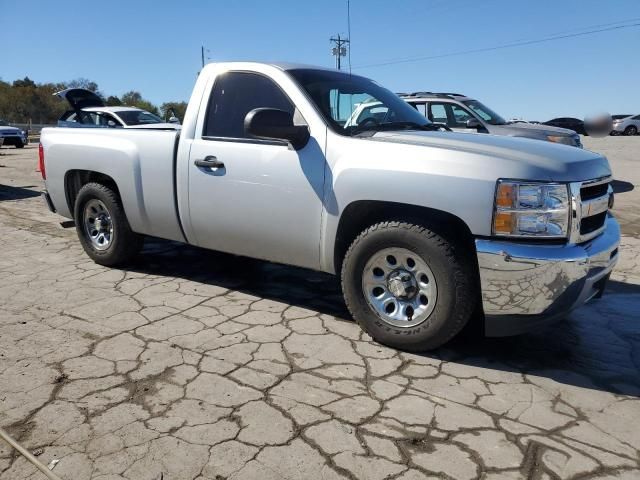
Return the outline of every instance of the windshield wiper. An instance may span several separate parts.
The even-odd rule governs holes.
[[[407,121],[400,121],[396,122],[389,122],[378,124],[368,124],[362,127],[356,127],[351,131],[351,135],[356,135],[361,133],[382,131],[405,130],[437,131],[441,128],[436,125],[428,123],[426,124],[419,124],[415,122]]]

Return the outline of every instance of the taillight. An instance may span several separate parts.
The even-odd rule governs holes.
[[[46,175],[44,157],[44,153],[43,146],[40,142],[38,149],[39,156],[38,169],[41,173],[43,181],[44,180],[46,180]]]

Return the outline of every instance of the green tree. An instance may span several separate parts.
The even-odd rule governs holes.
[[[161,105],[160,109],[163,119],[168,120],[172,116],[176,116],[181,122],[183,121],[187,106],[187,102],[181,101],[183,102],[166,102]]]
[[[103,96],[99,90],[97,83],[85,78],[81,77],[67,82],[67,88],[80,88],[92,91],[101,96]]]
[[[27,76],[25,76],[25,78],[21,80],[16,80],[13,82],[13,86],[16,87],[36,87],[36,84]]]
[[[97,83],[85,78],[79,78],[63,83],[36,83],[28,77],[10,82],[0,80],[0,119],[13,123],[55,124],[60,117],[69,107],[67,103],[56,97],[54,93],[69,88],[84,88],[95,92],[104,98],[106,104],[115,106],[123,104],[140,108],[156,114],[160,113],[159,109],[152,103],[144,98],[140,92],[133,90],[126,93],[119,98],[113,95],[107,97],[101,94]],[[186,108],[186,102],[167,102],[162,105],[162,114],[167,115],[171,109],[182,121]]]
[[[105,102],[107,106],[118,106],[122,105],[122,101],[116,96],[111,95],[109,96],[108,96]]]
[[[159,114],[158,108],[149,101],[143,98],[140,92],[134,91],[132,90],[122,95],[120,99],[123,105],[135,107],[148,111],[157,115]]]

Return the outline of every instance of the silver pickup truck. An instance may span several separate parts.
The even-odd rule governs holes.
[[[535,140],[441,131],[397,96],[365,77],[319,68],[289,64],[223,63],[207,65],[200,73],[188,106],[182,130],[49,128],[42,131],[39,165],[47,187],[44,196],[50,209],[75,220],[79,240],[90,258],[107,267],[128,262],[141,250],[144,236],[160,237],[211,249],[338,274],[347,306],[360,326],[379,342],[407,350],[424,350],[440,346],[456,335],[471,318],[481,313],[488,336],[517,334],[566,315],[573,308],[600,294],[618,257],[619,226],[608,210],[612,206],[611,171],[606,158],[590,151]],[[376,101],[388,109],[382,121],[375,118],[350,126],[347,121],[361,102]]]

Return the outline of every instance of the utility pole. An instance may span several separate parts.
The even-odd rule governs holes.
[[[204,68],[205,64],[205,50],[204,46],[201,46],[201,54],[202,68]]]
[[[330,41],[336,45],[332,49],[332,55],[336,57],[336,67],[339,71],[341,68],[341,58],[347,56],[347,46],[350,42],[348,38],[347,39],[343,38],[342,39],[340,35],[336,35],[338,36],[330,38]]]

